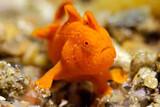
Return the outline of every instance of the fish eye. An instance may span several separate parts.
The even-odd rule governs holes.
[[[88,42],[86,41],[83,43],[86,45],[88,45]]]

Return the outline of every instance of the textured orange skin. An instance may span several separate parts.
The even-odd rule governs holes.
[[[106,70],[113,64],[116,54],[111,38],[110,38],[108,33],[104,28],[99,25],[98,25],[91,12],[86,12],[83,18],[80,17],[80,16],[73,6],[69,3],[64,3],[60,8],[56,14],[55,22],[48,26],[44,28],[35,30],[32,35],[36,35],[42,38],[46,38],[48,41],[48,53],[52,63],[56,65],[48,71],[43,77],[39,79],[36,83],[40,88],[50,88],[53,80],[63,80],[71,82],[78,81],[87,80],[92,81],[95,87],[95,92],[100,95],[102,95],[105,93],[110,93],[110,88],[107,84],[106,81],[111,79],[111,73]],[[64,11],[65,10],[69,17],[68,19],[65,23],[61,24],[60,19],[63,15]]]

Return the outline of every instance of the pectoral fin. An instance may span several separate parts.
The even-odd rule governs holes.
[[[128,76],[122,69],[118,68],[115,68],[110,71],[111,73],[112,80],[116,82],[121,84],[127,81],[128,77]]]
[[[51,88],[52,84],[52,82],[55,78],[57,74],[58,75],[61,71],[62,73],[62,66],[60,61],[52,68],[42,77],[37,81],[36,80],[36,85],[41,88],[47,89]]]
[[[92,78],[90,78],[90,79],[94,85],[95,90],[97,95],[99,96],[97,97],[101,97],[105,95],[110,95],[112,91],[112,88],[108,85],[106,80],[107,80],[105,76],[103,75],[97,75]]]

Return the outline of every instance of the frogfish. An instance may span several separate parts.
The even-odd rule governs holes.
[[[47,72],[38,80],[36,81],[36,85],[41,88],[46,89],[50,89],[52,86],[52,82],[58,80],[63,80],[69,82],[74,82],[89,81],[93,83],[95,94],[102,95],[111,93],[112,89],[107,83],[108,80],[112,80],[121,83],[125,80],[121,74],[121,72],[113,72],[108,70],[112,65],[116,56],[116,52],[111,38],[109,34],[103,27],[99,25],[91,11],[86,11],[82,18],[71,2],[64,2],[58,9],[55,15],[54,21],[48,25],[44,26],[45,27],[38,28],[33,31],[33,35],[40,38],[46,39],[48,42],[48,55],[50,59],[54,66]],[[63,21],[65,14],[67,19]]]

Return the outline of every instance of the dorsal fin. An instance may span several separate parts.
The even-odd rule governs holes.
[[[55,14],[54,21],[54,22],[58,21],[62,21],[61,20],[64,16],[65,15],[65,11],[64,6],[68,4],[71,4],[71,1],[69,0],[67,1],[66,1],[60,5],[60,6],[56,12]]]
[[[48,39],[52,36],[54,36],[52,35],[56,32],[60,25],[59,23],[53,23],[55,24],[51,24],[47,26],[42,28],[38,28],[33,31],[32,34],[34,36],[38,36],[36,37]]]
[[[72,4],[69,4],[65,5],[64,9],[65,7],[65,12],[67,13],[69,17],[68,22],[76,21],[81,20],[81,18],[79,14],[75,8],[74,8]]]
[[[87,24],[92,28],[96,30],[97,30],[99,25],[98,24],[95,18],[92,13],[93,12],[87,11],[86,11],[84,15],[84,19],[83,19],[86,24]]]

